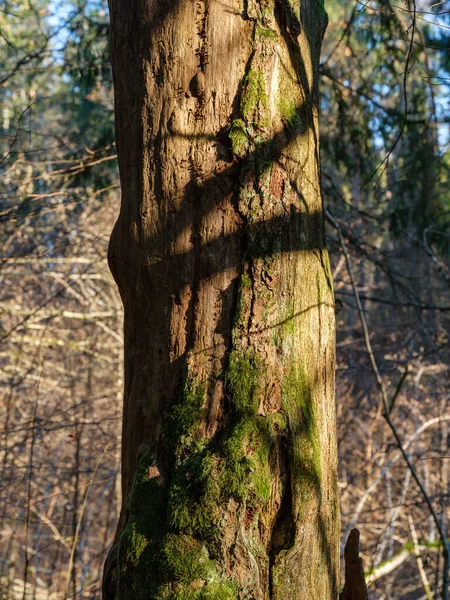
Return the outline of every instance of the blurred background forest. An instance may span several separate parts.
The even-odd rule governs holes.
[[[112,85],[108,57],[107,0],[1,0],[0,5],[0,391],[0,600],[99,599],[103,561],[114,532],[120,500],[119,471],[122,376],[122,305],[106,263],[108,237],[121,202],[114,142]],[[330,21],[323,47],[321,70],[321,145],[323,185],[336,295],[344,306],[337,316],[337,398],[343,543],[352,527],[359,527],[371,600],[437,598],[442,594],[443,566],[442,537],[448,545],[450,444],[449,322],[450,310],[450,54],[450,2],[327,1]],[[411,465],[423,485],[422,493],[414,480]],[[390,409],[387,420],[383,412],[383,396]],[[398,448],[400,442],[409,458],[409,466]]]

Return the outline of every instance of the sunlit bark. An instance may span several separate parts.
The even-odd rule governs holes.
[[[318,152],[317,77],[320,46],[327,18],[321,1],[304,0],[295,10],[288,1],[134,1],[111,0],[111,51],[115,89],[117,143],[122,189],[122,206],[110,243],[109,262],[122,296],[125,312],[125,376],[122,475],[124,503],[114,545],[105,568],[104,597],[121,599],[184,598],[310,600],[337,598],[338,576],[339,515],[337,495],[334,390],[334,302],[328,258],[325,246]]]

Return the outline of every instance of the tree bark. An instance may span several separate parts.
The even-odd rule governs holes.
[[[359,545],[360,535],[358,529],[352,529],[347,540],[344,553],[345,565],[345,582],[344,587],[339,596],[339,600],[368,600],[367,590],[365,580],[362,560],[359,556]]]
[[[109,263],[122,297],[125,313],[125,374],[122,465],[123,504],[115,541],[105,568],[104,599],[229,599],[326,600],[338,597],[339,508],[337,491],[334,389],[334,299],[323,222],[318,143],[317,84],[320,47],[327,18],[321,0],[303,0],[295,7],[287,0],[110,0],[112,61],[115,93],[116,133],[122,192],[121,211],[110,240]]]

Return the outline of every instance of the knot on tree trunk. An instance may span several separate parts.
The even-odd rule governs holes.
[[[362,560],[359,556],[359,547],[360,535],[358,529],[353,529],[350,534],[346,543],[344,552],[345,566],[345,584],[342,592],[339,596],[339,600],[368,600],[367,588],[365,583],[363,565]]]

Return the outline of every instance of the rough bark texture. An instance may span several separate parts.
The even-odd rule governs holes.
[[[125,306],[125,372],[122,479],[124,503],[114,545],[105,568],[104,597],[124,600],[177,599],[329,600],[337,598],[339,529],[334,404],[334,301],[327,253],[325,248],[318,152],[317,71],[326,15],[321,0],[304,0],[294,6],[287,0],[111,0],[111,51],[115,90],[117,143],[122,190],[121,210],[111,238],[109,262]]]

